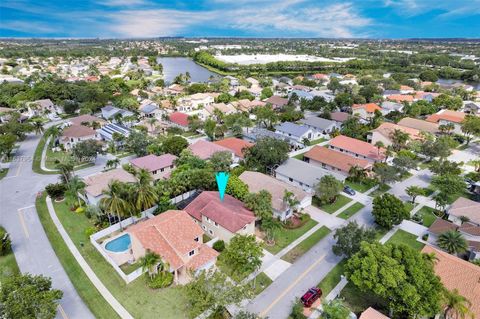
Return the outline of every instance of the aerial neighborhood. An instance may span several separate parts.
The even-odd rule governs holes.
[[[362,318],[480,318],[480,47],[477,42],[314,40],[176,38],[141,40],[57,40],[33,42],[12,39],[0,41],[0,179],[2,215],[0,229],[0,318]],[[13,290],[29,284],[36,304],[17,311]],[[229,179],[222,187],[219,175]]]

